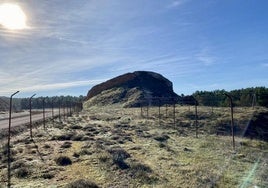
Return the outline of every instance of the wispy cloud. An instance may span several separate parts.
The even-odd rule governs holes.
[[[187,0],[176,0],[172,1],[170,4],[169,2],[168,8],[176,8],[187,2]]]
[[[76,87],[83,86],[88,86],[88,87],[101,83],[108,79],[98,79],[96,80],[87,80],[68,82],[61,83],[45,84],[37,84],[30,86],[26,87],[25,85],[21,85],[21,86],[17,84],[17,85],[12,87],[6,88],[0,87],[0,96],[3,95],[8,95],[17,90],[19,90],[22,92],[37,92],[53,90],[58,90],[63,89]]]
[[[202,50],[194,56],[196,57],[197,61],[201,62],[202,64],[206,66],[210,66],[214,64],[215,63],[217,58],[214,56],[212,56],[210,51],[208,47],[204,47],[206,48],[202,48]]]
[[[268,69],[268,63],[264,63],[260,65],[262,65],[262,67],[267,67]]]

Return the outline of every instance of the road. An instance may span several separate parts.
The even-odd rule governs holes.
[[[12,114],[11,127],[13,127],[25,125],[30,123],[30,115],[29,111],[23,111],[25,112],[13,113]],[[9,127],[9,114],[7,113],[5,114],[1,114],[0,119],[0,129],[5,129]],[[41,110],[32,110],[32,121],[33,123],[37,121],[43,120],[43,111]],[[46,109],[45,112],[45,118],[51,118],[52,116],[52,110],[50,109]],[[58,116],[59,114],[59,113],[58,109],[54,109],[54,116]],[[63,115],[63,108],[61,111],[61,115]],[[65,109],[65,113],[67,113],[66,111]]]

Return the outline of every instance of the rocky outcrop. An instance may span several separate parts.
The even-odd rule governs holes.
[[[167,79],[161,75],[157,73],[145,71],[136,71],[136,72],[124,74],[119,76],[100,84],[95,86],[88,92],[84,107],[91,106],[101,106],[109,104],[121,104],[125,107],[134,107],[138,106],[142,104],[147,104],[154,105],[158,104],[161,98],[161,103],[172,103],[179,100],[179,96],[175,93],[174,94],[172,83]]]

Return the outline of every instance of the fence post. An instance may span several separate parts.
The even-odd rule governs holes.
[[[143,116],[143,111],[142,106],[142,102],[140,102],[140,111],[141,119]]]
[[[161,123],[161,116],[160,118],[161,112],[161,103],[160,105],[161,101],[162,100],[158,99],[158,111],[159,123],[159,127]]]
[[[33,94],[30,98],[29,102],[30,110],[30,136],[32,140],[32,98],[37,94]]]
[[[45,124],[45,101],[44,97],[42,101],[43,109],[43,121],[44,131],[46,129]]]
[[[256,101],[256,94],[254,92],[252,100],[252,109],[254,110],[255,109]]]
[[[58,109],[59,117],[59,121],[61,121],[61,114],[59,113],[61,113],[60,109],[61,105],[60,101],[58,101],[58,106],[59,104]]]
[[[147,107],[147,121],[149,117],[149,102],[148,100]]]
[[[226,93],[225,94],[229,99],[230,103],[231,117],[231,126],[232,138],[233,150],[235,150],[235,144],[234,131],[234,127],[233,112],[233,101],[231,96]]]
[[[67,103],[63,102],[63,118],[65,122],[65,108],[66,104]]]
[[[169,105],[165,104],[166,110],[166,118],[169,116],[167,115],[168,113],[167,114],[168,110],[168,106]]]
[[[198,120],[197,109],[197,104],[198,106],[197,101],[195,98],[195,120],[196,134],[196,138],[198,138]]]
[[[174,124],[174,128],[176,128],[176,101],[174,97],[173,102],[173,118]]]
[[[71,102],[70,105],[70,116],[72,116],[73,106],[73,102]]]
[[[11,121],[12,105],[12,97],[18,93],[20,91],[16,91],[18,92],[13,93],[10,97],[9,115],[9,121],[8,142],[7,148],[8,152],[7,150],[8,158],[8,188],[12,187],[11,186],[11,158],[10,154],[11,154],[10,150],[10,146],[11,130]]]
[[[53,100],[52,98],[51,102],[52,116],[52,120],[54,126],[54,107]]]

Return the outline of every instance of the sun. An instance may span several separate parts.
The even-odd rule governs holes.
[[[19,5],[14,4],[7,3],[5,4],[0,5],[0,25],[1,25],[7,29],[14,30],[18,30],[25,29],[27,28],[26,21],[26,16],[22,9],[18,6]]]

